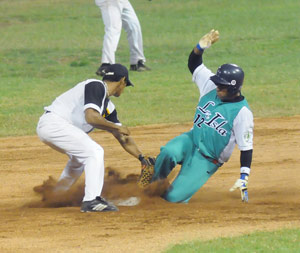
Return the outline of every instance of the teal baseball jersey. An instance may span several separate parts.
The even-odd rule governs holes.
[[[253,115],[245,98],[241,101],[237,102],[222,102],[217,95],[215,84],[209,79],[214,74],[202,64],[193,72],[193,80],[198,86],[200,93],[200,98],[195,112],[193,131],[193,139],[194,143],[204,155],[217,160],[221,163],[227,162],[231,155],[236,144],[237,144],[240,150],[244,151],[253,149],[253,129],[254,125],[253,120]]]
[[[237,115],[243,107],[249,108],[247,101],[245,99],[239,102],[231,103],[222,102],[217,95],[216,88],[204,96],[200,100],[196,109],[194,120],[193,135],[193,139],[194,143],[201,151],[205,156],[211,157],[215,159],[219,159],[220,155],[225,148],[229,142],[232,134],[233,122]]]

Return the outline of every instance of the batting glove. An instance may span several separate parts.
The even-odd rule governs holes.
[[[198,45],[197,46],[198,49],[203,50],[208,48],[219,39],[219,32],[216,30],[212,29],[209,33],[205,34],[200,40]]]
[[[237,189],[239,189],[241,193],[241,197],[242,201],[247,203],[249,199],[248,198],[248,191],[247,187],[248,183],[248,175],[244,173],[242,173],[240,179],[238,179],[235,183],[230,189],[231,192]]]

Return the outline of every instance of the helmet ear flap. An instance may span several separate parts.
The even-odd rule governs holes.
[[[228,90],[228,93],[232,95],[235,94],[241,90],[241,86],[237,87],[238,86],[229,86],[227,90]]]

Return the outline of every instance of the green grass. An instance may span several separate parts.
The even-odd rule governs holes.
[[[207,253],[265,253],[273,252],[280,253],[295,253],[300,252],[300,229],[292,229],[290,230],[281,230],[273,232],[258,232],[238,237],[222,238],[206,241],[196,241],[184,244],[175,245],[164,251],[164,253],[202,253],[200,252]]]
[[[236,63],[242,67],[246,74],[243,92],[249,102],[255,117],[265,117],[295,115],[300,115],[300,86],[298,76],[300,72],[300,21],[299,17],[300,5],[299,0],[251,1],[226,0],[222,1],[212,0],[199,1],[193,0],[165,0],[145,1],[131,0],[141,23],[144,42],[144,49],[148,65],[152,68],[152,72],[140,73],[130,73],[130,77],[135,84],[135,88],[128,88],[120,98],[113,100],[117,107],[120,120],[128,126],[159,123],[186,122],[191,121],[198,98],[197,88],[193,84],[187,66],[188,55],[203,34],[214,28],[220,31],[220,41],[205,53],[204,58],[205,64],[215,71],[219,65],[228,62]],[[95,72],[99,65],[101,54],[101,45],[104,34],[100,11],[93,1],[77,0],[27,1],[23,0],[1,0],[0,5],[0,76],[0,137],[7,136],[35,134],[35,127],[44,107],[52,102],[56,96],[83,80],[89,78],[97,78]],[[125,32],[123,30],[117,53],[117,61],[127,66],[129,65],[129,51]]]

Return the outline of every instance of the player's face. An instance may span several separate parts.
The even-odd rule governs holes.
[[[216,87],[218,97],[222,100],[227,99],[229,95],[227,88],[221,85],[218,85],[217,88]]]
[[[221,100],[225,102],[229,102],[233,100],[237,97],[241,95],[239,91],[233,94],[229,92],[227,86],[222,85],[218,85],[216,89],[217,90],[217,94],[220,99]]]
[[[114,96],[117,97],[118,97],[123,93],[124,89],[126,86],[127,82],[125,81],[125,77],[121,79],[118,87]]]

